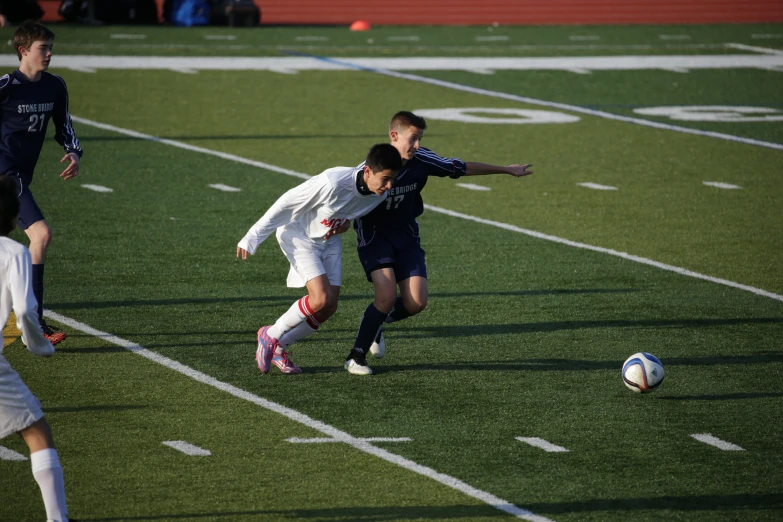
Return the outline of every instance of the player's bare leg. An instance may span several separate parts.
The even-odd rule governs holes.
[[[400,297],[395,300],[393,309],[385,319],[387,323],[399,321],[419,313],[425,309],[428,301],[428,285],[426,277],[416,276],[412,276],[403,280],[398,283],[400,290]],[[370,352],[377,358],[382,358],[385,354],[386,347],[382,326],[370,347]],[[378,292],[376,288],[376,297]]]
[[[362,317],[358,333],[351,352],[346,360],[345,367],[350,373],[360,375],[370,375],[372,371],[367,364],[366,358],[367,352],[371,350],[377,359],[383,357],[383,352],[378,350],[372,351],[375,337],[381,330],[384,321],[393,308],[396,300],[396,277],[394,271],[390,266],[371,271],[370,277],[373,283],[375,292],[375,299],[366,309]]]
[[[399,282],[400,293],[405,310],[408,316],[416,315],[426,308],[428,301],[428,282],[426,278],[419,276],[413,276]]]
[[[44,502],[47,519],[60,521],[67,520],[67,509],[63,473],[55,447],[50,427],[45,419],[41,418],[30,426],[19,432],[30,450],[30,458],[34,477],[40,488]]]
[[[40,220],[29,226],[25,231],[30,241],[29,247],[33,268],[32,278],[33,290],[39,305],[38,313],[40,322],[46,337],[54,346],[66,338],[66,334],[62,331],[58,331],[48,326],[43,318],[44,276],[44,266],[47,250],[52,238],[52,232],[46,220]]]

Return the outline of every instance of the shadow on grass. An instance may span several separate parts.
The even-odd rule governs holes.
[[[560,321],[528,323],[486,325],[421,326],[414,328],[389,326],[388,331],[393,332],[396,338],[428,338],[461,337],[549,332],[572,330],[602,328],[697,328],[722,326],[771,324],[783,324],[783,318],[775,317],[749,317],[747,318],[717,318],[713,319],[701,318],[620,320],[622,319],[583,321]]]
[[[323,508],[318,509],[262,510],[176,514],[168,514],[128,517],[85,519],[79,519],[91,522],[112,522],[124,520],[171,520],[225,517],[229,519],[243,520],[247,517],[263,515],[276,520],[314,519],[325,520],[339,520],[345,522],[411,520],[463,519],[497,517],[509,518],[508,514],[489,506],[475,505],[457,505],[453,506],[368,507]]]
[[[90,406],[48,407],[43,407],[44,413],[66,413],[83,412],[106,411],[120,411],[140,409],[145,409],[149,407],[145,405],[94,405]]]
[[[783,392],[752,392],[748,393],[739,393],[712,395],[669,396],[657,397],[662,400],[681,401],[705,401],[728,400],[737,400],[763,398],[783,397]]]
[[[780,510],[783,506],[783,493],[764,494],[706,495],[682,496],[670,496],[643,498],[611,499],[599,499],[559,503],[545,503],[529,504],[524,507],[538,514],[571,513],[602,511],[613,512],[648,510],[653,511],[671,510],[680,511],[716,511],[730,509],[746,510],[751,509]]]
[[[375,374],[383,374],[389,372],[420,371],[576,371],[592,371],[603,370],[620,371],[623,361],[605,361],[570,359],[519,359],[499,361],[470,361],[462,362],[456,361],[443,364],[378,365],[371,365]],[[741,356],[674,357],[662,360],[665,367],[676,366],[697,366],[732,365],[778,363],[783,362],[783,353],[778,354],[764,354]],[[340,365],[324,367],[309,367],[303,368],[303,373],[336,373],[345,371]],[[751,397],[736,397],[740,398],[753,398]]]
[[[164,306],[213,304],[222,303],[275,303],[279,302],[292,303],[301,297],[302,293],[288,295],[253,297],[195,298],[169,299],[135,300],[59,303],[47,303],[47,307],[55,311],[60,310],[89,309],[147,306]],[[472,292],[434,293],[430,294],[430,298],[456,298],[480,296],[536,296],[582,294],[629,293],[638,291],[633,289],[553,289],[549,290],[530,290],[487,292]],[[341,295],[339,299],[343,301],[364,300],[369,304],[373,298],[371,293],[354,295]]]
[[[509,514],[488,506],[456,506],[365,507],[275,510],[234,511],[202,513],[167,514],[110,518],[79,519],[94,522],[112,522],[124,520],[169,520],[211,518],[239,519],[262,515],[283,520],[305,519],[336,520],[347,522],[421,519],[434,520],[447,518],[464,519],[487,517],[508,518]],[[716,512],[726,510],[778,510],[783,508],[783,494],[766,494],[706,495],[651,497],[618,499],[596,499],[581,501],[525,504],[524,509],[543,516],[552,514],[606,512],[610,513],[648,511],[666,515],[661,511],[699,511]]]

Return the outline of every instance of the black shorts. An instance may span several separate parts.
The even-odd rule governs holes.
[[[398,282],[416,276],[427,278],[427,273],[425,261],[425,251],[421,248],[418,233],[418,224],[415,229],[399,231],[388,231],[380,233],[373,233],[369,242],[360,241],[360,245],[357,249],[358,255],[368,281],[372,281],[371,273],[381,268],[390,267],[394,269],[395,277]]]
[[[32,193],[29,188],[29,184],[33,180],[29,177],[18,173],[9,172],[6,175],[15,179],[17,184],[17,192],[20,204],[20,211],[18,219],[19,227],[23,230],[28,229],[32,224],[45,219],[41,210],[34,198]]]

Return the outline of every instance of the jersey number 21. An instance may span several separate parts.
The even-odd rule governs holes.
[[[43,130],[46,119],[46,114],[32,114],[30,117],[30,125],[28,128],[28,132],[37,132]]]

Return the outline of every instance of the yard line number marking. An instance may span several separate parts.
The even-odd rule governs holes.
[[[242,189],[222,184],[217,183],[219,184],[213,184],[207,185],[210,187],[221,191],[228,192],[240,192],[241,190]]]
[[[721,182],[703,181],[703,184],[707,186],[711,186],[723,189],[742,189],[742,187],[740,186]]]
[[[109,193],[113,192],[113,189],[111,188],[99,185],[91,184],[82,184],[81,186],[86,189],[97,192],[102,193]]]
[[[456,186],[476,191],[491,191],[491,188],[479,185],[468,183],[456,183]]]
[[[592,189],[598,190],[609,191],[615,191],[619,190],[617,187],[604,185],[599,184],[590,182],[585,182],[581,183],[577,183],[577,185]]]
[[[337,438],[303,438],[294,437],[286,439],[286,441],[292,443],[321,443],[344,442],[344,440]],[[397,438],[387,437],[372,437],[370,438],[358,438],[357,440],[368,442],[408,442],[413,439],[406,437]]]
[[[619,115],[578,106],[483,89],[431,78],[376,67],[361,65],[360,63],[314,55],[302,54],[327,63],[346,66],[358,70],[377,73],[382,75],[424,83],[459,91],[512,101],[555,108],[611,120],[618,121],[660,129],[720,139],[779,150],[783,150],[783,144],[769,142],[727,134],[684,127],[643,119]]]
[[[551,522],[551,520],[521,508],[489,493],[478,489],[451,476],[440,473],[432,469],[373,445],[369,442],[353,436],[332,426],[312,418],[300,412],[271,401],[205,374],[181,363],[147,349],[135,343],[96,329],[50,310],[45,310],[44,315],[48,318],[68,326],[76,330],[119,346],[188,377],[269,410],[347,444],[356,449],[424,476],[481,501],[506,513],[531,522]]]
[[[514,437],[518,440],[522,442],[538,448],[542,449],[547,452],[569,452],[569,450],[561,446],[553,444],[543,439],[535,437]]]
[[[511,231],[537,238],[579,248],[611,255],[664,270],[673,272],[686,276],[704,280],[742,290],[783,302],[783,295],[720,278],[713,277],[631,254],[610,249],[577,242],[504,223],[485,219],[430,205],[424,204],[425,209],[466,220],[484,224]],[[309,175],[266,163],[245,158],[168,139],[161,138],[122,128],[97,122],[72,115],[72,120],[82,124],[150,141],[161,143],[186,150],[198,152],[292,176],[302,179],[311,179]]]
[[[189,443],[185,441],[178,440],[176,441],[163,441],[162,444],[172,448],[185,454],[191,456],[210,456],[212,455],[211,451],[204,449]]]
[[[0,445],[0,460],[13,461],[27,461],[28,459],[27,457],[15,451]]]
[[[704,443],[718,448],[725,451],[744,451],[744,449],[739,446],[722,440],[709,434],[691,434],[690,436],[696,440]]]

